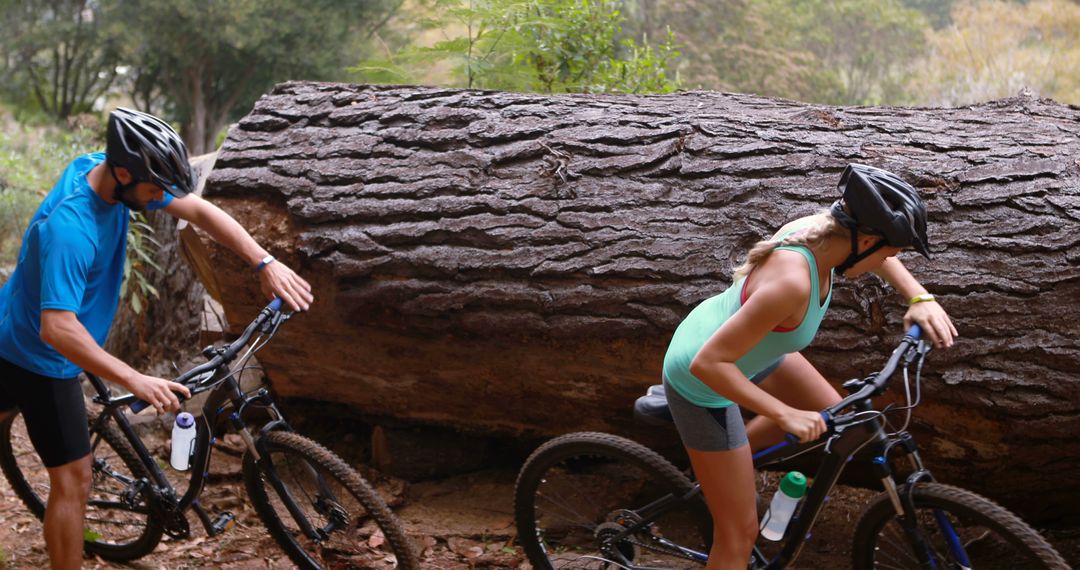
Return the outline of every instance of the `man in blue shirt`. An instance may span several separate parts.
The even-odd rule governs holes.
[[[80,568],[82,559],[84,518],[90,484],[90,447],[85,406],[77,377],[83,369],[124,387],[160,412],[179,410],[178,392],[190,396],[185,386],[140,373],[102,349],[118,305],[126,247],[128,210],[161,210],[192,223],[246,260],[256,271],[265,295],[281,297],[293,310],[306,310],[313,300],[310,285],[284,264],[276,263],[231,216],[192,193],[195,183],[182,139],[169,125],[151,115],[119,108],[109,116],[106,153],[89,154],[73,161],[38,209],[25,232],[17,267],[0,292],[0,421],[21,410],[32,442],[51,478],[44,525],[46,542],[52,568]]]

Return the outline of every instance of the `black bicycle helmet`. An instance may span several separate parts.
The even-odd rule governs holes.
[[[842,174],[838,186],[843,198],[834,202],[830,212],[844,227],[851,229],[852,241],[852,253],[839,269],[842,273],[859,261],[886,245],[903,248],[911,247],[929,259],[928,242],[926,231],[926,208],[916,189],[893,173],[878,168],[857,164],[849,164]],[[859,232],[883,237],[878,244],[867,251],[857,255],[857,236]]]
[[[195,189],[195,179],[189,163],[186,146],[173,128],[163,121],[151,115],[126,108],[118,108],[110,114],[107,130],[106,160],[111,168],[122,167],[128,170],[134,178],[134,183],[149,182],[157,185],[177,198],[185,196]]]

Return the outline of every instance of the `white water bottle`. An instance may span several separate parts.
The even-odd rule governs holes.
[[[772,541],[778,541],[782,539],[787,526],[798,504],[806,492],[806,478],[801,472],[793,471],[786,474],[782,479],[778,489],[774,495],[768,511],[765,516],[761,528],[761,535],[765,538]]]
[[[176,416],[172,432],[172,441],[170,462],[173,468],[183,471],[189,468],[191,454],[194,447],[196,431],[193,414],[182,412]]]

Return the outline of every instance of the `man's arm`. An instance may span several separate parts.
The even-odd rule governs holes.
[[[41,314],[40,338],[77,366],[105,379],[112,381],[126,388],[141,399],[151,404],[159,414],[166,410],[174,411],[179,409],[179,401],[173,392],[179,392],[190,398],[190,392],[185,386],[159,378],[143,375],[101,348],[73,312],[60,310],[43,310]]]
[[[211,236],[211,238],[238,254],[254,270],[268,254],[237,221],[219,208],[196,195],[189,195],[181,199],[174,199],[163,209],[168,213],[192,223]],[[311,286],[291,269],[282,263],[275,261],[264,266],[258,272],[261,288],[267,298],[280,297],[294,310],[307,310],[314,299],[311,290]]]
[[[904,317],[904,325],[906,330],[914,323],[918,323],[934,343],[941,347],[950,347],[958,333],[950,318],[943,308],[936,301],[915,303],[910,305]],[[879,269],[874,272],[888,282],[895,289],[899,292],[906,302],[915,297],[928,292],[897,258],[891,257],[886,259]]]

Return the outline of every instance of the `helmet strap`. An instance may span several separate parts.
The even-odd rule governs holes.
[[[850,228],[851,238],[851,252],[844,262],[839,265],[836,269],[841,275],[853,267],[857,263],[873,254],[886,245],[886,241],[883,237],[865,251],[861,253],[858,252],[858,231],[854,228]]]
[[[111,164],[109,164],[109,170],[115,182],[114,189],[114,199],[119,202],[125,202],[121,195],[130,189],[135,187],[138,183],[133,177],[131,182],[127,184],[122,184],[116,174],[115,167]]]

